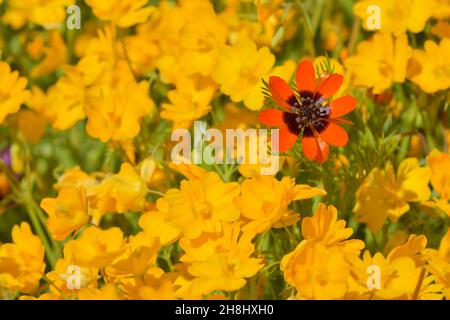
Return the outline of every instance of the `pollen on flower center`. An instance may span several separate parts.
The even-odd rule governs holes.
[[[210,219],[212,214],[212,210],[211,206],[208,202],[204,201],[202,202],[201,202],[195,206],[194,210],[197,216],[199,216],[206,219]]]
[[[330,109],[328,105],[324,105],[324,98],[318,95],[313,94],[312,92],[302,91],[300,94],[299,98],[293,96],[287,101],[291,107],[291,112],[283,114],[285,119],[291,132],[298,135],[304,129],[304,135],[308,136],[313,135],[312,126],[319,133],[325,129],[327,125],[326,118],[328,118],[330,114]]]
[[[252,82],[257,81],[258,78],[257,77],[252,69],[253,68],[248,67],[244,67],[240,72],[243,79],[248,79],[249,82]]]
[[[328,281],[328,273],[326,272],[317,272],[316,275],[316,279],[317,283],[321,284],[322,285],[326,285]]]
[[[235,273],[238,269],[238,265],[237,265],[233,263],[226,265],[225,271],[229,274],[231,275],[235,274]]]

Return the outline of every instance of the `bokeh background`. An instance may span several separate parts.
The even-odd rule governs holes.
[[[448,230],[450,212],[449,97],[450,77],[450,2],[446,0],[285,0],[191,0],[169,1],[126,0],[0,0],[0,297],[4,299],[386,299],[442,299],[450,297],[450,234]],[[349,95],[358,100],[355,110],[346,116],[345,129],[350,137],[345,147],[331,147],[328,159],[322,163],[305,158],[300,142],[280,157],[280,171],[275,176],[260,176],[260,165],[177,165],[171,162],[171,131],[180,128],[191,130],[193,122],[199,119],[220,130],[264,127],[257,118],[261,110],[278,107],[265,87],[271,76],[277,76],[292,84],[298,64],[305,59],[315,66],[317,82],[338,72],[345,80],[333,99]],[[379,277],[368,285],[368,266],[379,266]],[[78,266],[78,274],[67,266]],[[75,289],[67,283],[81,284]]]

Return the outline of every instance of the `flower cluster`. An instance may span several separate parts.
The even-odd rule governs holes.
[[[0,299],[94,299],[450,299],[450,111],[450,1],[437,0],[292,1],[288,0],[50,0],[44,1],[0,0],[0,267]],[[265,132],[266,152],[277,155],[277,170],[263,175],[264,160],[211,162],[193,150],[193,162],[174,160],[174,132],[194,133],[191,143],[204,151],[219,142],[196,130],[199,122],[229,138],[230,129],[243,133],[227,152],[247,160],[253,150],[262,153],[262,142],[246,133],[255,128]]]

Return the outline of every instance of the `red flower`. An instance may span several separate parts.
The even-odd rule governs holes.
[[[338,74],[332,74],[316,80],[314,68],[311,62],[304,60],[299,64],[296,74],[296,84],[298,91],[298,96],[294,92],[284,80],[275,76],[269,78],[269,88],[273,98],[283,110],[269,109],[263,110],[259,116],[260,121],[267,126],[279,127],[279,146],[274,146],[275,151],[286,152],[294,146],[299,136],[302,136],[302,146],[304,155],[309,159],[317,161],[321,163],[327,160],[329,151],[328,144],[339,147],[346,145],[348,138],[346,131],[339,124],[345,122],[340,117],[352,111],[356,106],[357,100],[350,96],[344,96],[329,102],[330,97],[338,91],[343,81],[343,76]]]

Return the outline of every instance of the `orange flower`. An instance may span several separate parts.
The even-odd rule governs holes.
[[[304,155],[309,159],[322,163],[327,160],[329,151],[328,144],[338,147],[345,146],[348,140],[348,136],[345,130],[338,125],[346,121],[339,118],[352,111],[356,106],[357,100],[350,96],[344,96],[330,101],[331,97],[338,91],[343,82],[343,76],[335,73],[316,79],[314,68],[311,62],[304,60],[299,64],[296,74],[296,84],[298,92],[294,93],[290,86],[281,78],[272,75],[269,80],[269,89],[273,98],[283,110],[267,109],[261,112],[259,118],[264,125],[280,127],[278,149],[275,145],[275,151],[286,152],[293,147],[299,136],[302,136],[302,146]]]

